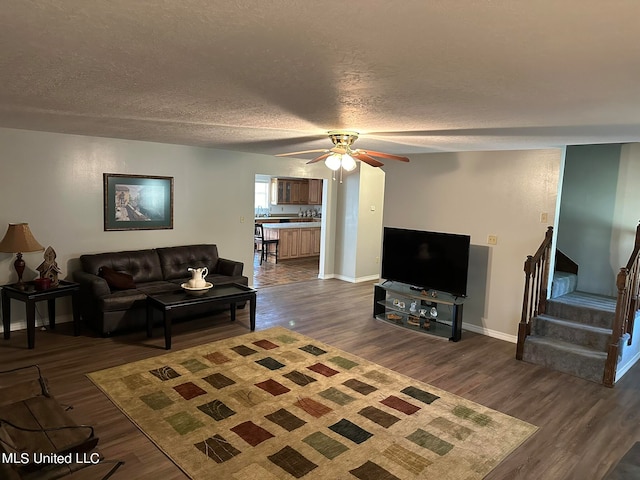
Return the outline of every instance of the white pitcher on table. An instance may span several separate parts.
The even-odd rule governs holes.
[[[187,283],[188,287],[193,288],[202,288],[206,286],[206,282],[205,278],[208,273],[208,269],[206,266],[202,268],[188,268],[188,271],[192,273],[192,277]]]

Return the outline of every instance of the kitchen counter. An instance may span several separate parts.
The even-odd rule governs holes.
[[[309,222],[300,222],[278,223],[264,223],[263,226],[264,229],[294,229],[299,228],[317,228],[321,227],[321,222],[317,221],[313,221]]]
[[[321,233],[321,222],[315,222],[267,223],[263,224],[265,239],[278,240],[278,261],[295,258],[316,256],[320,255]]]
[[[282,217],[274,216],[268,217],[255,217],[254,220],[255,223],[263,223],[261,224],[270,223],[277,223],[300,222],[305,222],[320,221],[320,217],[309,217],[287,216],[280,216]]]

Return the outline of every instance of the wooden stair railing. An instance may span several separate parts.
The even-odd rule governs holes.
[[[526,338],[531,332],[531,319],[540,314],[545,313],[546,308],[551,247],[553,234],[553,227],[549,226],[545,234],[545,237],[537,251],[533,256],[529,255],[525,261],[524,265],[525,279],[525,286],[521,319],[519,324],[516,357],[519,361],[523,359],[524,343]]]
[[[618,357],[622,339],[627,332],[630,336],[627,344],[631,344],[635,316],[638,309],[640,262],[640,223],[636,228],[634,247],[626,267],[622,267],[617,275],[616,286],[618,290],[614,321],[610,340],[607,351],[607,356],[603,378],[603,385],[610,387],[614,386],[617,371]]]

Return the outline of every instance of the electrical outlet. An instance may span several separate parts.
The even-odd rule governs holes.
[[[245,219],[244,215],[243,217],[242,215],[240,218],[240,223],[244,223]]]
[[[542,212],[540,215],[540,222],[543,223],[547,223],[548,221],[548,216],[547,212]]]
[[[375,263],[378,264],[379,264],[379,256],[376,256],[375,259]]]
[[[492,245],[497,245],[498,240],[497,235],[488,235],[487,244]]]

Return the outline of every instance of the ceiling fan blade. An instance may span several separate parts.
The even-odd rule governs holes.
[[[351,156],[368,164],[372,166],[373,167],[379,167],[384,165],[383,163],[377,160],[372,157],[361,151],[356,152],[358,153],[353,153]]]
[[[310,164],[318,162],[325,159],[329,156],[330,156],[330,153],[326,153],[313,159],[306,163],[309,164]]]
[[[362,150],[359,152],[376,157],[386,158],[405,162],[410,162],[409,158],[402,156],[394,155],[386,153],[368,150]]]
[[[286,153],[278,154],[274,155],[280,157],[287,156],[291,156],[305,154],[311,153],[326,152],[329,150],[325,149],[314,149],[312,150],[301,151]]]

